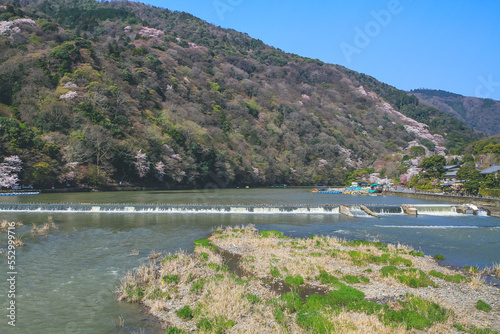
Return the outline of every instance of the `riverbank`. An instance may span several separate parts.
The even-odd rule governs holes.
[[[405,192],[386,192],[385,195],[387,195],[417,199],[431,201],[449,202],[461,204],[473,204],[477,206],[482,207],[489,210],[491,216],[500,217],[500,198],[489,198],[453,196],[443,195],[441,194]]]
[[[500,331],[500,295],[498,289],[481,282],[479,273],[466,274],[441,266],[432,258],[401,245],[386,245],[376,242],[348,242],[335,238],[314,236],[307,239],[286,237],[275,231],[258,231],[251,226],[216,230],[209,239],[196,241],[197,246],[192,254],[180,252],[162,258],[155,255],[151,262],[126,275],[119,289],[119,300],[144,303],[150,313],[159,319],[168,331],[211,333],[221,332],[234,333],[310,333],[347,332],[402,333],[424,330],[433,333],[468,331],[483,328]]]

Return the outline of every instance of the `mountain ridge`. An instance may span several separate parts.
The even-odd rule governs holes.
[[[496,101],[492,99],[488,99],[466,96],[461,95],[440,90],[422,89],[417,89],[409,91],[420,99],[421,103],[435,107],[454,116],[474,128],[490,136],[500,134],[500,101]]]

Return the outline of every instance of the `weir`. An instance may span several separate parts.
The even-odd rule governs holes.
[[[437,204],[431,205],[427,204],[423,205],[421,204],[417,204],[419,205],[411,205],[417,209],[417,214],[422,215],[454,215],[458,214],[457,210],[455,205],[445,205]]]
[[[246,205],[174,205],[134,204],[31,204],[21,204],[17,203],[13,204],[5,204],[0,204],[0,211],[29,212],[47,212],[70,213],[82,212],[119,213],[231,213],[242,214],[246,213],[261,214],[284,214],[288,213],[301,214],[340,214],[338,206],[331,205],[319,206],[308,206],[292,205],[288,206]]]
[[[374,206],[354,205],[236,205],[207,205],[185,204],[81,204],[19,203],[0,203],[0,212],[42,212],[75,213],[79,212],[100,213],[159,213],[182,214],[186,213],[245,214],[341,214],[353,217],[362,217],[390,215],[404,215],[403,206],[413,209],[419,215],[449,215],[468,214],[473,211],[460,208],[458,211],[456,206],[447,204],[403,205]],[[487,215],[487,211],[481,210],[474,208],[474,214],[481,215]]]

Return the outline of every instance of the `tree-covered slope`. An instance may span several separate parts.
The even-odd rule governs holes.
[[[37,187],[115,184],[121,181],[132,184],[167,187],[220,187],[242,185],[266,185],[276,183],[303,184],[341,184],[345,172],[370,165],[376,159],[395,152],[407,152],[412,146],[421,144],[431,150],[444,151],[443,145],[456,149],[475,137],[472,129],[434,108],[419,106],[411,95],[344,68],[280,51],[241,33],[213,26],[190,15],[130,2],[99,2],[87,1],[20,1],[21,5],[0,5],[0,163],[4,157],[18,156],[22,159],[21,183],[32,184]],[[430,125],[430,132],[426,127],[405,115]]]
[[[477,130],[489,135],[500,134],[500,102],[490,99],[485,99],[473,97],[468,97],[440,90],[418,89],[412,91],[421,101],[424,104],[432,106],[452,115]]]

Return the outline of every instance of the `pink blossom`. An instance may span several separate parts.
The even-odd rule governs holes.
[[[3,163],[0,163],[0,187],[4,187],[9,188],[16,186],[19,180],[17,173],[21,171],[22,167],[21,168],[22,163],[21,159],[17,156],[11,156],[5,158]]]
[[[160,161],[155,164],[155,168],[157,172],[156,176],[159,181],[163,181],[164,175],[166,174],[165,169],[165,164],[161,161]]]
[[[71,91],[65,94],[60,96],[59,98],[62,100],[70,100],[74,99],[78,97],[78,93],[74,91]]]
[[[139,150],[136,155],[135,157],[136,161],[134,164],[139,174],[139,177],[142,178],[149,172],[150,168],[150,162],[147,161],[147,155],[140,150]]]
[[[165,34],[164,33],[164,32],[160,30],[152,28],[147,27],[143,27],[139,32],[138,34],[144,37],[153,37],[158,38]]]

